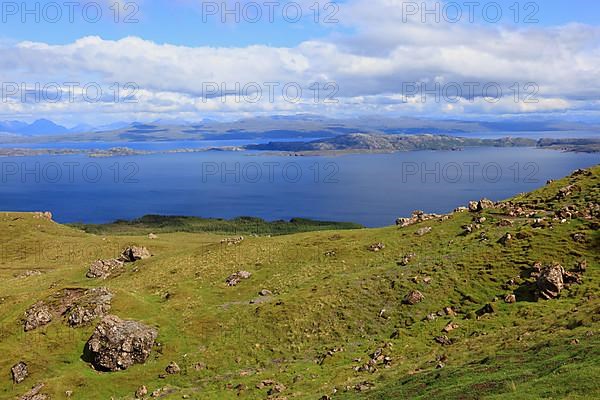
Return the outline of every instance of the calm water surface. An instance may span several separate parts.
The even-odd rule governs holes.
[[[543,186],[548,179],[559,178],[578,168],[587,167],[600,163],[600,154],[580,154],[525,148],[472,148],[457,152],[425,151],[375,155],[351,155],[335,157],[297,157],[273,156],[255,153],[218,152],[102,158],[79,156],[8,157],[0,159],[0,209],[10,211],[51,210],[58,222],[81,222],[97,223],[133,218],[148,214],[186,215],[229,218],[245,215],[261,217],[270,220],[302,217],[326,220],[351,221],[370,226],[392,225],[397,217],[408,215],[415,209],[441,213],[447,212],[469,200],[485,197],[498,200]]]

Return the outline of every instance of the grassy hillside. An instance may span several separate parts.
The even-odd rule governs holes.
[[[311,232],[290,235],[249,237],[235,246],[222,243],[223,235],[184,232],[162,233],[153,241],[142,228],[136,236],[86,233],[31,214],[0,213],[0,355],[0,398],[14,398],[40,382],[46,383],[42,391],[55,399],[64,399],[68,390],[74,399],[132,399],[139,385],[146,385],[151,393],[163,387],[163,399],[420,399],[599,399],[600,395],[600,238],[597,206],[600,201],[600,166],[584,172],[550,184],[535,192],[518,196],[503,206],[476,212],[456,212],[444,220],[436,219],[405,227]],[[96,372],[82,357],[83,349],[96,324],[72,329],[58,319],[43,328],[24,333],[21,319],[30,306],[64,288],[88,288],[104,286],[114,293],[111,313],[123,318],[137,320],[159,329],[158,343],[146,363],[121,372]],[[568,285],[555,300],[535,300],[535,280],[531,276],[535,263],[558,263],[570,271],[584,259],[588,262],[580,284]],[[122,248],[131,244],[146,246],[155,256],[128,266],[119,274],[103,281],[85,278],[88,266],[98,258],[116,257]],[[21,360],[28,364],[30,375],[22,384],[12,384],[9,368]],[[583,212],[562,223],[550,217],[569,204]],[[253,275],[232,288],[224,282],[229,275],[241,269]],[[405,296],[414,289],[423,293],[423,301],[413,305],[404,303]],[[174,360],[182,369],[180,374],[164,376],[167,365]],[[515,304],[503,301],[508,294],[516,294]],[[466,235],[464,225],[481,225]],[[272,292],[273,296],[258,296],[263,288]],[[509,232],[512,238],[503,244],[498,241]],[[371,251],[375,243],[386,245],[379,251]],[[453,330],[442,332],[450,324]]]

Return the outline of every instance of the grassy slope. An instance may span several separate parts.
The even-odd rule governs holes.
[[[0,214],[0,240],[3,245],[0,263],[0,360],[0,398],[12,398],[37,382],[47,382],[46,392],[56,399],[65,398],[64,390],[73,390],[75,399],[129,399],[141,383],[152,390],[169,385],[178,390],[166,399],[180,399],[185,393],[194,399],[265,399],[267,390],[254,388],[259,381],[271,378],[288,386],[282,397],[314,400],[337,389],[333,398],[403,399],[408,398],[465,399],[565,398],[583,399],[600,397],[600,294],[599,233],[591,231],[590,221],[574,220],[550,229],[531,229],[529,219],[518,219],[513,227],[496,227],[500,211],[489,211],[483,229],[491,240],[480,243],[478,233],[461,237],[461,226],[471,222],[472,214],[458,213],[445,222],[433,221],[406,228],[313,232],[285,236],[248,238],[239,246],[220,245],[223,236],[199,233],[164,233],[156,241],[140,236],[95,236],[25,214]],[[113,314],[158,326],[161,350],[154,351],[148,362],[118,373],[97,373],[79,358],[94,326],[73,330],[58,321],[36,331],[23,333],[19,320],[30,305],[63,287],[89,287],[107,285],[115,294]],[[558,300],[509,304],[496,301],[498,312],[479,319],[465,319],[486,304],[513,291],[502,288],[511,277],[524,284],[521,275],[536,261],[547,263],[557,261],[570,270],[582,256],[590,263],[582,285],[570,286]],[[543,203],[554,209],[569,203],[583,204],[600,199],[600,166],[592,177],[568,178],[514,200],[532,205]],[[126,244],[147,245],[156,256],[118,276],[102,282],[85,279],[88,264],[96,258],[114,256]],[[351,369],[387,342],[393,346],[385,353],[393,358],[392,366],[372,374]],[[19,360],[27,361],[32,376],[16,387],[9,380],[10,367]],[[561,202],[548,202],[568,180],[577,181],[584,190]],[[450,320],[461,326],[447,335],[457,342],[444,348],[432,340]],[[253,272],[252,278],[233,288],[225,287],[224,278],[241,268]],[[532,236],[505,247],[495,242],[506,232],[530,231]],[[424,322],[424,316],[450,305],[460,310],[460,315]],[[411,288],[422,291],[426,300],[414,306],[402,305],[402,299]],[[158,376],[172,359],[183,368],[183,374],[162,379]],[[276,293],[270,302],[248,304],[263,287]],[[358,393],[344,388],[367,380],[375,385],[369,392]],[[43,275],[16,280],[13,274],[29,269],[45,270]],[[314,360],[335,346],[345,348],[320,365]],[[569,234],[583,231],[591,240],[586,244],[574,243]],[[397,266],[397,261],[409,251],[417,255],[407,267]],[[387,248],[375,254],[366,248],[375,242],[384,242]],[[413,233],[422,226],[432,226],[432,233],[420,238]],[[192,366],[197,362],[207,363],[208,370],[196,371]],[[446,356],[444,369],[436,369],[438,357]],[[429,286],[412,277],[432,277]],[[235,385],[246,385],[239,397]],[[333,258],[323,255],[332,249],[337,253]],[[378,317],[384,307],[388,319]]]

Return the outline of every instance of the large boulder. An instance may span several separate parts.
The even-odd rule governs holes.
[[[91,278],[98,278],[105,279],[112,275],[114,271],[120,269],[124,265],[123,261],[116,259],[108,259],[104,260],[97,260],[92,263],[89,268],[87,274],[86,272],[86,277]]]
[[[122,253],[119,259],[125,262],[133,262],[149,258],[152,256],[148,249],[144,247],[132,246],[128,246]]]
[[[537,279],[537,286],[539,297],[547,299],[557,298],[564,286],[563,276],[565,272],[563,268],[560,264],[553,264],[542,269]]]
[[[108,371],[113,371],[124,370],[135,364],[141,364],[145,362],[149,356],[153,347],[158,334],[157,330],[139,322],[128,320],[122,320],[114,315],[110,315],[103,318],[86,344],[86,348],[89,353],[92,364],[97,370]]]

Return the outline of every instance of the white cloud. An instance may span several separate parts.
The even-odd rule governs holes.
[[[33,114],[74,112],[83,114],[97,110],[111,114],[146,113],[150,116],[165,113],[190,113],[303,112],[312,111],[367,113],[383,109],[395,113],[461,114],[468,113],[511,114],[579,110],[600,100],[600,28],[575,24],[558,27],[520,27],[491,24],[420,23],[417,19],[402,23],[402,0],[355,0],[341,8],[339,18],[344,28],[351,28],[352,33],[339,33],[323,39],[307,41],[290,48],[261,45],[234,48],[192,47],[159,44],[136,37],[127,37],[120,40],[104,40],[99,37],[85,37],[66,45],[27,42],[1,45],[0,73],[6,82],[59,82],[98,82],[107,88],[114,83],[134,82],[140,89],[137,103],[61,104],[20,103],[14,99],[0,104],[0,114],[15,115],[15,110]],[[495,82],[503,88],[503,98],[495,104],[481,98],[463,99],[455,103],[446,101],[423,101],[413,98],[398,100],[409,82],[439,83],[447,86],[456,83],[463,86],[477,81],[481,86]],[[206,84],[215,82],[233,90],[236,85],[258,84],[263,91],[263,101],[256,103],[216,98],[204,101],[200,98],[205,92]],[[285,100],[278,88],[273,101],[268,101],[267,82],[298,83],[303,89],[304,98],[297,104]],[[311,101],[314,91],[309,88],[314,83],[336,82],[338,105]],[[514,102],[511,87],[517,82],[521,88],[530,81],[538,85],[537,103]]]

